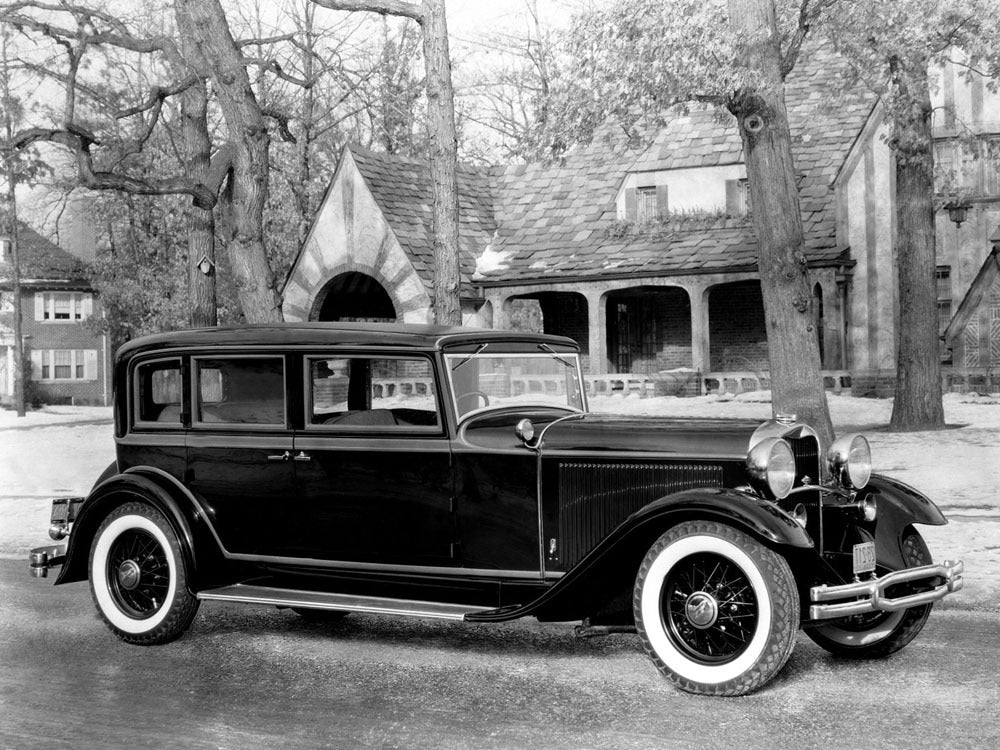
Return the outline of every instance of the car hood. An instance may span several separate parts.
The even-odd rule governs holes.
[[[654,457],[743,460],[746,456],[754,433],[761,425],[760,421],[738,420],[621,416],[601,414],[582,414],[556,421],[539,430],[541,435],[540,448],[543,454],[580,454],[612,456],[623,453]]]

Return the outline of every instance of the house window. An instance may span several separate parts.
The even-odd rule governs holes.
[[[12,241],[8,238],[0,238],[0,261],[9,262],[12,255]]]
[[[939,323],[939,333],[943,334],[951,319],[952,313],[952,302],[950,272],[950,266],[938,266],[936,270],[937,294],[937,303]]]
[[[637,223],[643,223],[653,221],[659,213],[658,209],[657,192],[656,187],[642,187],[637,189]]]
[[[65,322],[78,322],[92,315],[92,295],[78,292],[40,292],[35,294],[35,320],[40,321]]]
[[[749,182],[745,177],[740,179],[726,180],[726,213],[731,216],[736,217],[741,217],[749,215]]]
[[[96,350],[33,350],[32,355],[32,362],[42,381],[69,380],[96,380]]]

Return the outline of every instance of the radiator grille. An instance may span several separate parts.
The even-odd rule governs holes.
[[[573,565],[628,516],[650,502],[667,494],[697,487],[717,487],[723,485],[723,469],[720,465],[631,463],[563,462],[559,464],[559,520],[560,562],[568,568]]]
[[[792,449],[796,461],[797,479],[801,481],[803,476],[809,476],[814,484],[818,482],[820,477],[819,456],[819,450],[818,441],[814,436],[798,438],[785,438]]]

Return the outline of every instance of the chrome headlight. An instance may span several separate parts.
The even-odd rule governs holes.
[[[751,476],[758,482],[766,485],[775,498],[782,499],[789,495],[794,485],[796,470],[795,458],[791,448],[785,440],[773,437],[762,440],[750,450],[747,459],[747,469]]]
[[[869,444],[865,437],[859,434],[854,434],[841,437],[833,443],[827,453],[827,460],[830,471],[836,480],[845,487],[849,489],[860,489],[866,486],[870,478],[871,472],[871,454]]]

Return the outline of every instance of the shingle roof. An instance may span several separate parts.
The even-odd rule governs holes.
[[[30,284],[40,281],[69,284],[73,286],[83,286],[89,288],[85,264],[80,259],[51,242],[23,223],[20,222],[18,232],[18,250],[20,265],[20,275],[23,283]],[[0,284],[9,283],[11,275],[9,267],[4,263],[0,263]]]
[[[560,164],[530,163],[489,170],[461,166],[458,171],[460,202],[460,244],[463,279],[488,284],[559,276],[586,277],[627,274],[660,275],[753,269],[757,259],[756,239],[749,222],[736,220],[680,224],[673,231],[615,234],[616,195],[627,173],[742,163],[742,144],[732,118],[719,118],[714,111],[694,109],[652,130],[646,148],[629,150],[615,127],[597,133],[590,144],[575,150]],[[807,255],[814,264],[841,259],[846,249],[836,245],[836,213],[832,182],[874,107],[874,97],[862,91],[833,99],[829,93],[843,63],[828,49],[805,50],[786,85],[786,100],[799,186]],[[430,174],[425,162],[380,154],[351,146],[352,154],[395,234],[425,281],[431,278],[432,259]],[[489,262],[475,265],[489,247]]]
[[[731,270],[756,265],[756,238],[748,222],[720,221],[710,227],[696,226],[654,236],[640,234],[618,239],[608,233],[616,218],[615,196],[627,173],[730,164],[742,161],[742,144],[733,119],[722,120],[711,110],[694,110],[673,118],[657,130],[651,144],[643,150],[624,151],[619,140],[608,134],[566,158],[564,167],[535,164],[507,167],[496,175],[499,234],[494,248],[506,254],[508,268],[487,275],[487,283],[536,278],[555,273],[588,276],[634,272],[652,275]],[[814,264],[838,259],[845,249],[836,245],[836,214],[832,181],[874,107],[874,98],[862,91],[831,102],[830,87],[842,63],[827,49],[811,49],[787,80],[786,101],[799,187],[807,254]]]
[[[378,153],[352,145],[349,149],[367,184],[401,246],[408,254],[418,274],[426,280],[430,279],[433,266],[432,197],[430,173],[426,162]],[[491,191],[487,171],[459,164],[457,171],[460,222],[459,245],[463,282],[468,282],[475,269],[475,260],[489,243],[496,228]]]

